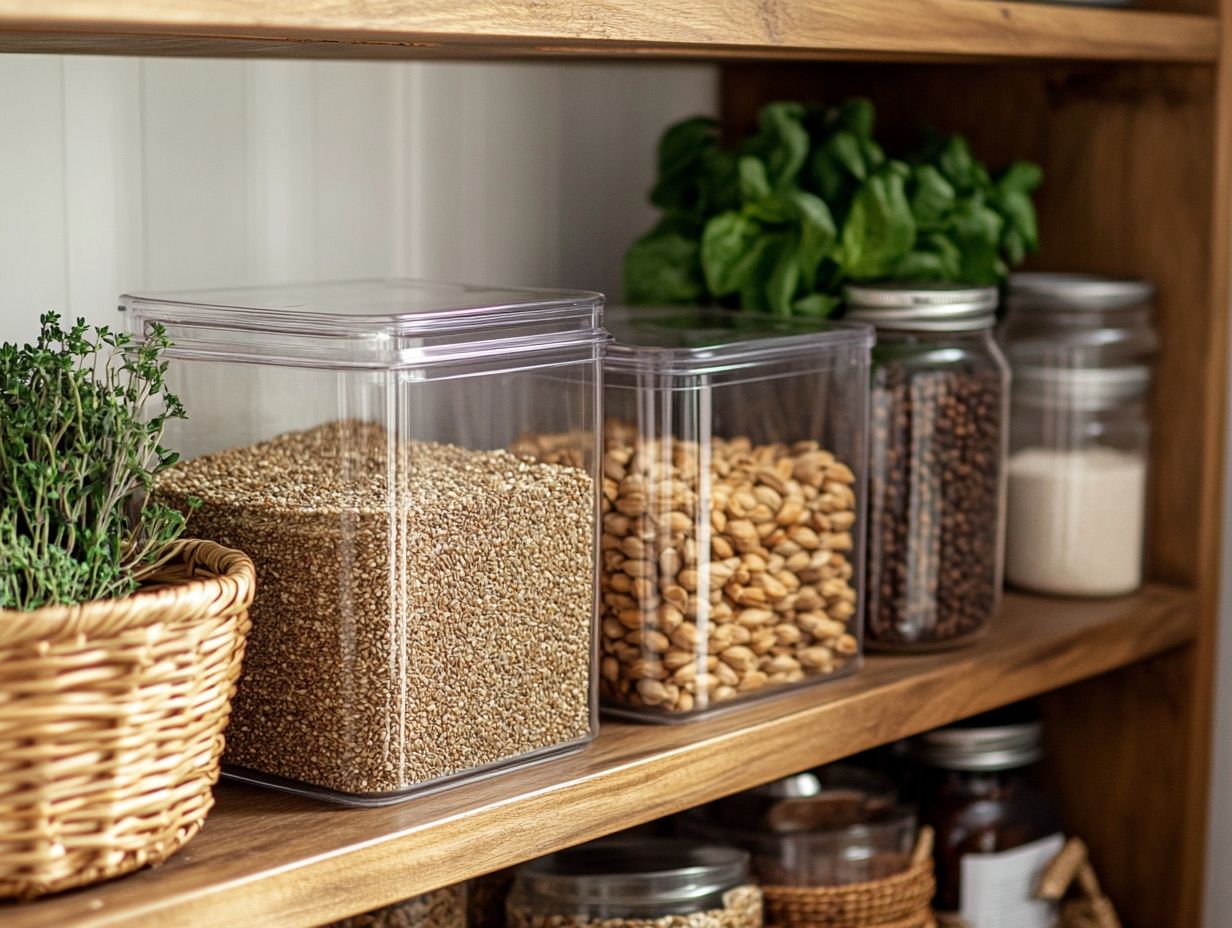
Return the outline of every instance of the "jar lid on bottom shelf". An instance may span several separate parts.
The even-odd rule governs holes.
[[[742,849],[682,839],[653,838],[649,839],[604,839],[568,849],[524,865],[517,873],[518,887],[535,910],[556,914],[586,913],[597,908],[609,914],[681,914],[719,906],[726,891],[748,882],[750,855]]]
[[[912,742],[911,753],[922,764],[949,770],[976,772],[992,772],[1028,766],[1043,758],[1042,723],[1033,713],[1018,707],[1009,707],[920,735]]]

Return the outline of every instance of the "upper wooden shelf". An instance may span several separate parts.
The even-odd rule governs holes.
[[[549,56],[802,59],[952,59],[1025,58],[1213,62],[1218,56],[1218,22],[1211,16],[1106,9],[995,0],[608,0],[599,4],[582,0],[420,0],[416,2],[329,0],[0,0],[0,51],[224,56],[382,58]]]
[[[346,809],[247,787],[223,785],[202,834],[163,867],[23,906],[0,904],[0,923],[7,928],[148,928],[189,925],[199,928],[315,926],[663,816],[769,780],[1142,660],[1193,640],[1197,626],[1197,596],[1185,590],[1151,585],[1132,598],[1082,602],[1010,595],[990,635],[967,649],[930,655],[870,658],[860,673],[841,681],[762,701],[709,720],[674,727],[605,723],[596,743],[583,752],[508,775],[383,809]]]

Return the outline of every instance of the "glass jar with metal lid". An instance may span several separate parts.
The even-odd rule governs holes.
[[[1129,593],[1141,585],[1150,433],[1147,401],[1156,342],[1149,318],[1152,287],[1141,281],[1106,279],[1080,275],[1026,274],[1013,278],[1010,313],[1002,334],[1014,373],[1008,501],[1007,581],[1037,592],[1082,596],[1108,596]]]
[[[999,602],[1001,586],[1008,367],[992,336],[997,300],[996,289],[930,285],[876,284],[847,288],[847,318],[874,324],[878,334],[873,356],[866,634],[869,647],[908,650],[946,646],[972,640],[985,630]]]
[[[936,829],[935,858],[938,890],[935,905],[939,915],[961,918],[964,925],[1014,924],[1030,928],[1052,928],[1053,914],[1050,904],[1034,899],[1039,871],[1060,852],[1063,843],[1057,816],[1048,797],[1036,783],[1035,766],[1042,756],[1042,725],[1034,714],[1023,707],[1010,707],[922,735],[912,743],[912,754],[921,767],[921,820]]]
[[[603,925],[607,928],[637,928],[664,924],[655,920],[677,915],[672,928],[761,928],[761,892],[750,882],[748,853],[736,848],[678,839],[600,840],[536,860],[518,869],[508,903],[509,928],[534,928]]]

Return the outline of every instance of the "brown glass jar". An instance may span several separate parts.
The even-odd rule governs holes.
[[[1037,783],[1035,767],[1042,755],[1041,723],[1018,710],[1002,710],[920,736],[913,744],[913,755],[921,766],[921,820],[936,830],[935,856],[938,890],[934,905],[939,915],[960,917],[968,925],[1012,924],[1030,928],[1049,928],[1055,921],[1051,905],[1033,898],[1039,872],[1063,845],[1058,818],[1048,796]]]

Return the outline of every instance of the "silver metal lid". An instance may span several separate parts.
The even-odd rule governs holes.
[[[1146,364],[1107,368],[1053,367],[1018,364],[1014,367],[1013,398],[1015,402],[1032,406],[1086,410],[1110,409],[1140,399],[1146,395],[1151,381],[1151,370]]]
[[[1075,310],[1102,311],[1139,308],[1150,303],[1154,295],[1154,286],[1145,281],[1128,278],[1116,278],[1077,273],[1039,272],[1021,272],[1011,275],[1009,285],[1009,300],[1012,306],[1020,304],[1043,310]]]
[[[715,901],[722,893],[749,881],[750,853],[737,848],[685,839],[650,839],[638,840],[599,840],[529,862],[517,871],[520,888],[547,912],[586,912],[591,906],[602,905],[610,911],[623,910],[637,914],[638,907],[650,904],[658,913],[673,914],[692,911]]]
[[[939,768],[962,771],[996,771],[1028,766],[1043,757],[1042,722],[1033,720],[1010,724],[982,726],[955,726],[928,732],[915,740],[912,753],[920,762]]]
[[[850,320],[871,323],[880,328],[915,331],[968,331],[989,328],[994,324],[998,297],[996,288],[940,284],[885,284],[850,285],[845,288],[846,316]]]

